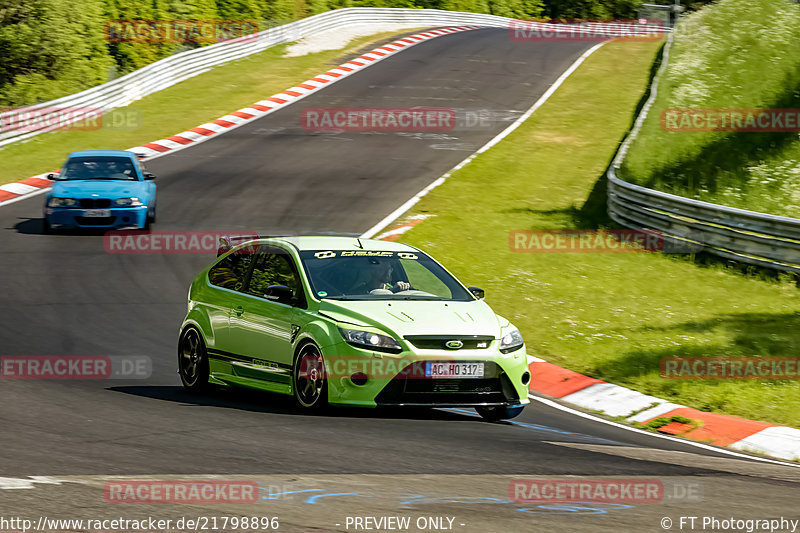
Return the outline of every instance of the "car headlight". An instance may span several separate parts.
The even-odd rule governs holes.
[[[354,346],[371,350],[395,353],[401,352],[402,348],[396,339],[391,337],[370,332],[364,331],[339,328],[340,332],[347,343]]]
[[[127,198],[120,198],[115,200],[115,205],[120,206],[139,206],[143,205],[140,199],[136,197],[129,197]]]
[[[509,330],[506,331],[501,339],[499,350],[503,353],[509,353],[520,349],[524,343],[524,341],[521,334],[517,328],[512,326]]]
[[[77,201],[72,198],[68,198],[52,197],[48,203],[48,207],[69,207],[77,205]]]

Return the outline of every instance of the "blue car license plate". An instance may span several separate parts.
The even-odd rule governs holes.
[[[84,212],[84,217],[94,217],[98,218],[103,217],[110,217],[111,215],[110,210],[88,210]]]

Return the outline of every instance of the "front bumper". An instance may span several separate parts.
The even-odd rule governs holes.
[[[467,407],[492,406],[511,407],[529,404],[528,387],[531,379],[524,347],[512,353],[503,354],[495,349],[449,351],[435,350],[405,351],[397,355],[358,349],[343,342],[322,350],[326,365],[329,403],[334,404],[365,406],[440,407]],[[484,362],[484,376],[480,378],[433,378],[425,376],[425,364],[429,361]]]
[[[54,207],[45,207],[44,212],[45,218],[52,228],[58,229],[63,228],[113,228],[117,229],[124,228],[145,228],[148,206],[141,206],[108,208],[102,209],[89,209]],[[86,216],[96,214],[97,211],[107,211],[109,216]]]

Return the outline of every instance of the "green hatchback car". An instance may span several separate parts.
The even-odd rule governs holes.
[[[193,280],[189,291],[187,315],[180,329],[178,355],[179,373],[185,389],[202,392],[213,385],[250,387],[294,396],[298,406],[316,410],[328,404],[359,406],[472,407],[487,420],[513,419],[529,403],[528,386],[531,379],[521,332],[483,302],[483,291],[475,287],[466,288],[442,266],[419,249],[401,243],[345,237],[260,237],[235,244],[224,243],[216,261]]]

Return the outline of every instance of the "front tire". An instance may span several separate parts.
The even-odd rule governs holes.
[[[296,403],[299,407],[309,410],[321,410],[327,406],[327,383],[323,357],[317,346],[311,343],[306,343],[299,351],[293,366],[293,390]]]
[[[508,420],[517,417],[523,411],[524,406],[505,407],[497,406],[490,406],[488,407],[476,407],[477,413],[484,419],[488,421],[495,422],[502,420]]]
[[[205,392],[210,389],[209,378],[210,373],[207,353],[202,336],[196,328],[190,327],[183,332],[179,344],[178,356],[179,360],[179,372],[182,383],[185,389],[191,392],[198,393]]]

